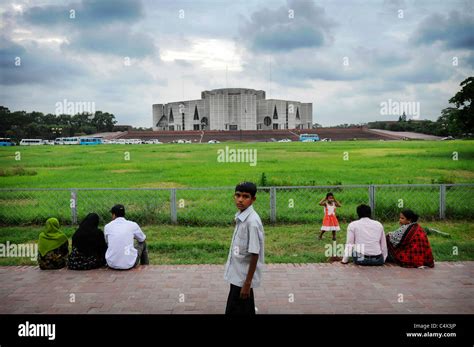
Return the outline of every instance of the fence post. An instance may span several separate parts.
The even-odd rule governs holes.
[[[444,184],[440,184],[439,201],[439,218],[441,219],[445,219],[446,217],[446,185]]]
[[[375,218],[376,197],[375,196],[375,186],[373,185],[369,185],[369,205],[372,211],[372,218]]]
[[[77,224],[77,192],[75,189],[71,189],[70,201],[71,215],[71,221],[73,225]]]
[[[276,221],[276,189],[275,187],[271,187],[270,190],[270,221],[273,223],[277,222]]]
[[[170,204],[171,222],[174,224],[178,223],[177,222],[177,218],[176,199],[176,188],[175,190],[174,188],[170,190]]]

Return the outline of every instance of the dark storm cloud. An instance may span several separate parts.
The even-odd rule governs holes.
[[[47,26],[59,24],[69,24],[76,23],[82,26],[100,26],[112,23],[126,23],[135,22],[144,16],[142,5],[140,1],[124,0],[84,0],[81,2],[72,3],[65,5],[51,5],[31,7],[24,12],[23,17],[25,21],[35,25],[42,25]],[[70,18],[71,10],[74,10],[74,19]]]
[[[64,85],[67,84],[73,79],[84,74],[84,70],[80,67],[71,62],[62,59],[52,52],[40,48],[33,43],[28,49],[4,37],[0,37],[0,85],[38,84]]]
[[[327,18],[323,8],[316,6],[313,2],[302,0],[288,0],[286,5],[275,9],[265,8],[255,11],[248,20],[244,18],[240,28],[241,35],[251,49],[256,51],[279,52],[287,52],[295,49],[313,47],[320,47],[330,41],[330,30],[335,24]],[[291,16],[290,9],[295,18],[290,18]]]
[[[119,27],[105,28],[99,31],[93,30],[84,30],[72,36],[69,44],[64,42],[60,47],[65,50],[79,51],[91,51],[104,54],[133,57],[142,57],[152,55],[155,51],[153,40],[150,36],[140,33],[134,33],[125,28]]]
[[[436,13],[429,16],[422,21],[419,26],[417,31],[412,39],[415,44],[432,44],[436,42],[442,42],[447,48],[454,49],[474,49],[474,16],[471,14],[462,14],[455,10],[450,12],[447,16]]]
[[[134,31],[132,26],[144,18],[144,10],[141,1],[117,0],[85,0],[81,2],[71,3],[67,5],[54,5],[36,6],[26,10],[21,18],[26,23],[47,28],[53,27],[55,32],[63,32],[69,42],[61,44],[62,49],[78,52],[87,51],[104,54],[134,57],[142,57],[151,55],[155,53],[154,41],[151,36]],[[71,18],[71,11],[74,11],[73,18]]]

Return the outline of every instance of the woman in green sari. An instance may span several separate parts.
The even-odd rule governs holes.
[[[49,218],[46,223],[45,229],[40,233],[38,243],[38,262],[40,269],[44,270],[53,269],[59,269],[64,267],[67,265],[67,261],[69,249],[68,240],[67,236],[59,229],[59,221],[55,218]]]

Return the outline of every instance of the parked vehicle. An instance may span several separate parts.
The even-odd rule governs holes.
[[[209,140],[208,143],[211,144],[218,144],[221,142],[217,140]]]
[[[277,141],[279,142],[292,142],[292,140],[290,139],[286,139],[288,138]]]
[[[25,146],[40,145],[44,145],[44,143],[42,139],[23,139],[20,141],[20,145]]]
[[[0,146],[14,146],[15,144],[15,142],[9,138],[0,138]]]
[[[319,136],[316,134],[301,134],[299,138],[301,142],[316,142],[320,140]]]
[[[80,141],[80,145],[97,145],[102,144],[102,139],[100,138],[81,138]]]
[[[80,141],[78,137],[66,137],[62,138],[62,144],[65,145],[79,145],[80,143]]]

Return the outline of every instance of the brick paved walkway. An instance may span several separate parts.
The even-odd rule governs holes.
[[[288,314],[312,313],[316,314],[357,313],[474,313],[474,262],[439,263],[432,269],[406,269],[394,266],[374,267],[370,268],[334,263],[294,265],[284,264],[270,264],[266,266],[262,287],[255,290],[257,313]],[[223,279],[223,265],[208,265],[156,266],[152,265],[125,272],[103,269],[83,272],[66,270],[42,271],[37,267],[25,266],[0,267],[0,313],[218,313],[223,313],[229,288]]]

